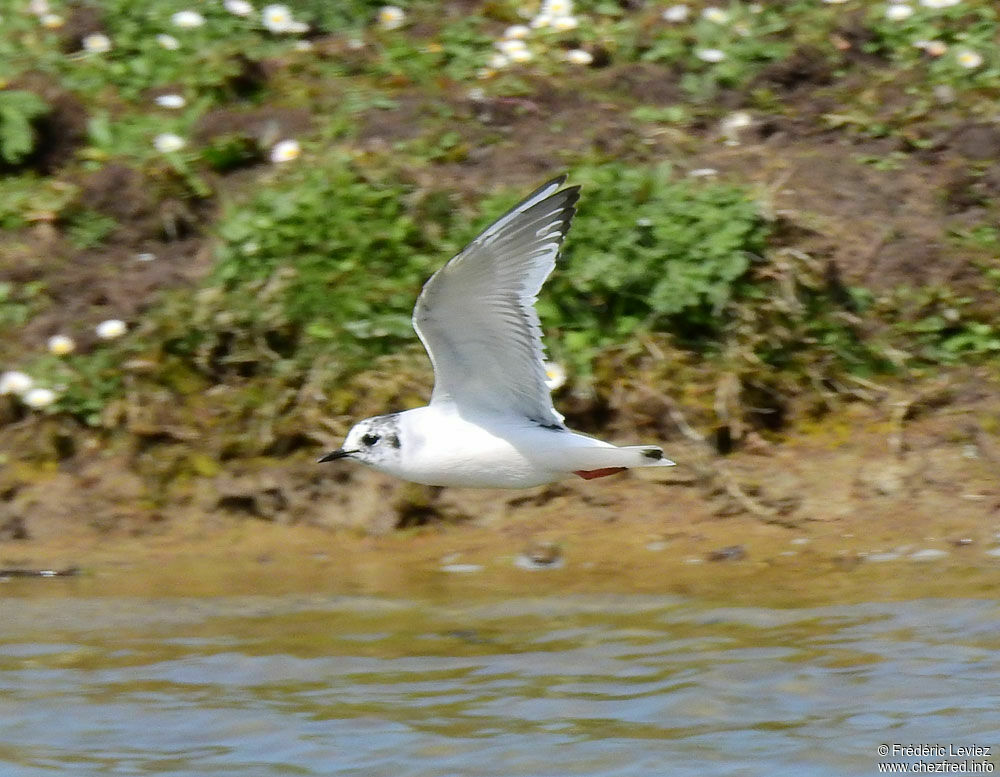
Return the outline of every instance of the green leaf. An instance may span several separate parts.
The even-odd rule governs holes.
[[[50,106],[40,97],[32,92],[19,90],[0,90],[0,157],[9,164],[18,164],[34,150],[36,138],[32,122],[51,111]]]

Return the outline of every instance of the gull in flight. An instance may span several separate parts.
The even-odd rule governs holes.
[[[432,486],[525,488],[553,482],[574,474],[588,480],[639,467],[673,466],[660,447],[647,445],[621,447],[569,430],[553,406],[546,378],[540,323],[534,305],[542,284],[553,269],[579,197],[579,186],[563,187],[565,175],[547,182],[493,223],[425,283],[413,312],[413,325],[432,362],[436,379],[428,406],[369,418],[352,426],[341,448],[321,457],[321,462],[347,458],[402,479]]]

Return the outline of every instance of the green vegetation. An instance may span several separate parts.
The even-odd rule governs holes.
[[[44,288],[44,284],[38,281],[19,285],[8,282],[0,282],[0,333],[27,323],[41,309],[41,294]]]
[[[302,167],[276,179],[248,202],[226,208],[219,223],[218,263],[209,283],[223,294],[215,304],[225,313],[233,344],[264,335],[277,355],[298,357],[299,364],[327,348],[333,356],[355,367],[362,358],[392,350],[412,333],[409,321],[414,295],[439,258],[428,231],[406,207],[407,188],[398,182],[364,176],[345,158],[333,157],[321,166]],[[262,293],[274,305],[260,306]]]
[[[33,126],[34,121],[49,112],[50,108],[41,97],[31,92],[19,90],[0,91],[0,159],[11,165],[17,165],[35,149],[35,132]]]
[[[586,347],[585,359],[592,358],[594,349],[624,340],[641,331],[672,331],[689,340],[704,341],[716,337],[725,323],[721,313],[740,292],[753,257],[763,254],[767,228],[748,192],[732,185],[676,180],[668,164],[649,169],[610,164],[574,171],[573,179],[584,185],[578,216],[564,253],[564,260],[541,302],[545,318],[561,330],[574,332],[568,339],[578,347]]]
[[[0,326],[12,343],[22,331],[34,338],[14,364],[59,392],[54,411],[100,425],[125,390],[168,389],[192,398],[216,384],[241,394],[233,408],[296,407],[303,383],[336,394],[338,413],[353,401],[345,392],[403,347],[418,352],[408,318],[422,281],[482,227],[524,193],[526,180],[565,171],[585,189],[564,255],[538,303],[551,351],[582,384],[608,380],[595,367],[612,354],[632,356],[653,340],[705,365],[707,382],[723,374],[782,395],[828,390],[846,376],[868,377],[972,362],[996,364],[1000,334],[993,297],[1000,293],[992,116],[1000,93],[1000,21],[994,3],[972,0],[942,9],[914,3],[893,19],[884,3],[721,3],[667,20],[660,5],[578,1],[572,24],[528,31],[521,60],[496,58],[505,28],[532,21],[520,3],[408,3],[399,28],[378,24],[379,2],[299,0],[289,10],[306,32],[274,31],[258,14],[232,14],[220,3],[198,7],[202,24],[177,25],[180,2],[113,2],[54,8],[60,24],[10,11],[0,49],[0,160],[0,270]],[[843,145],[844,162],[874,174],[904,174],[921,163],[916,154],[947,151],[949,126],[971,125],[986,137],[947,164],[964,175],[979,212],[944,230],[941,242],[967,266],[961,280],[872,288],[859,276],[843,282],[832,269],[837,248],[809,242],[812,213],[773,215],[766,181],[752,179],[736,164],[717,179],[687,178],[685,170],[726,161],[725,145],[758,144],[760,157],[780,157],[782,133],[799,133],[806,143]],[[73,308],[65,290],[95,279],[72,275],[76,259],[108,251],[107,275],[159,274],[134,301],[122,290]],[[89,332],[102,317],[129,318],[129,335],[113,343],[88,340],[69,358],[40,353],[48,334]],[[736,109],[750,114],[755,130],[720,130],[720,120]],[[291,138],[301,142],[302,156],[273,163],[274,144]],[[102,187],[92,178],[114,167],[132,171],[138,183],[114,176]],[[161,145],[165,132],[178,136],[181,145]],[[142,265],[136,254],[167,256]]]
[[[70,214],[66,222],[66,237],[73,246],[81,250],[97,247],[114,231],[116,224],[115,219],[84,207]]]
[[[453,198],[444,192],[417,194],[399,181],[367,177],[346,159],[333,158],[328,166],[303,168],[282,176],[247,202],[229,207],[219,223],[219,259],[210,281],[212,314],[194,315],[190,334],[179,338],[188,353],[220,348],[245,354],[237,360],[244,365],[251,350],[261,359],[293,360],[300,371],[321,352],[348,372],[415,339],[409,319],[419,286],[452,253],[475,235],[476,227],[459,228],[451,216]],[[752,254],[761,254],[767,229],[753,202],[738,187],[673,180],[668,167],[647,171],[609,163],[573,172],[586,191],[562,261],[538,304],[545,326],[560,334],[553,347],[585,369],[603,347],[619,344],[639,332],[679,331],[700,343],[711,343],[726,323],[721,313],[736,296],[747,296],[746,276]],[[481,227],[510,206],[513,194],[508,192],[482,203]]]
[[[36,220],[55,220],[61,217],[78,196],[78,189],[75,185],[53,178],[43,178],[29,173],[19,176],[8,176],[3,179],[3,196],[0,200],[0,229],[14,231],[19,230]]]

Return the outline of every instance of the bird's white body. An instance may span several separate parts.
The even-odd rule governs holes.
[[[553,406],[545,378],[541,330],[533,302],[552,269],[574,212],[579,187],[561,188],[564,177],[547,182],[491,225],[426,283],[414,309],[413,324],[435,368],[435,386],[428,406],[363,420],[350,430],[342,448],[325,456],[321,461],[350,457],[372,468],[414,482],[437,486],[524,488],[552,482],[574,474],[589,480],[630,468],[673,465],[656,446],[618,446],[569,430]]]
[[[527,421],[516,423],[510,417],[498,415],[481,415],[468,420],[459,415],[452,406],[431,405],[396,414],[401,438],[407,442],[399,457],[369,464],[373,468],[414,482],[437,486],[526,488],[559,480],[577,471],[589,471],[603,467],[622,466],[625,461],[640,463],[633,449],[622,449],[600,440],[563,429],[542,427]],[[608,456],[608,449],[617,452]]]

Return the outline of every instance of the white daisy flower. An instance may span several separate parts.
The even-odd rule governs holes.
[[[385,30],[392,30],[397,29],[403,26],[405,22],[405,12],[400,7],[389,5],[381,8],[378,13],[378,22],[380,27]]]
[[[716,176],[718,174],[718,170],[713,168],[697,168],[689,171],[687,175],[693,178],[704,178]]]
[[[717,63],[722,61],[727,58],[725,52],[719,49],[711,48],[704,49],[699,49],[695,51],[695,56],[700,60],[711,63]]]
[[[229,12],[234,15],[242,17],[250,16],[254,11],[253,5],[245,0],[224,0],[223,7]]]
[[[495,45],[500,51],[500,52],[511,58],[514,51],[523,51],[527,50],[526,43],[520,39],[505,39],[495,43]]]
[[[962,0],[919,0],[924,7],[935,9],[940,9],[955,6]]]
[[[150,262],[155,261],[157,257],[154,253],[150,252],[142,252],[135,254],[134,259],[140,262]]]
[[[50,13],[51,14],[46,14],[40,17],[40,23],[47,29],[57,29],[62,27],[65,23],[64,18],[58,14]]]
[[[155,102],[158,106],[173,109],[178,109],[183,108],[186,104],[186,100],[182,95],[176,94],[164,94],[156,97]]]
[[[730,114],[722,120],[722,124],[723,128],[730,131],[746,128],[752,124],[752,118],[751,114],[745,111],[737,111]]]
[[[32,388],[22,395],[22,401],[29,407],[33,409],[40,410],[52,405],[58,398],[54,391],[50,389],[38,387],[40,388]]]
[[[751,114],[745,111],[736,111],[725,117],[720,123],[720,128],[725,140],[725,145],[739,145],[739,139],[740,131],[749,127],[754,123]]]
[[[199,12],[191,10],[183,10],[172,15],[171,20],[174,26],[185,29],[201,27],[205,22],[204,17]]]
[[[270,160],[276,164],[292,161],[298,158],[301,154],[301,148],[298,142],[293,139],[286,139],[277,143],[272,147],[270,155]]]
[[[4,372],[0,377],[0,395],[22,395],[31,389],[34,383],[33,379],[28,375],[20,371],[12,370]]]
[[[177,50],[180,46],[178,39],[171,35],[167,34],[157,34],[156,39],[157,43],[163,48],[167,50]]]
[[[552,17],[572,15],[573,9],[573,4],[572,0],[544,0],[539,13],[551,16]]]
[[[963,49],[955,53],[956,60],[961,67],[968,69],[974,69],[980,67],[983,63],[983,57],[976,51],[969,49]]]
[[[50,353],[59,356],[67,355],[75,350],[75,343],[68,335],[58,334],[49,338],[47,342],[47,347]]]
[[[527,38],[530,34],[530,27],[519,24],[508,27],[504,34],[504,38],[509,39],[522,39]]]
[[[578,28],[578,20],[573,16],[557,16],[552,19],[551,25],[556,31],[565,32]]]
[[[489,66],[494,69],[502,69],[506,67],[510,64],[510,60],[504,53],[496,52],[490,57]]]
[[[163,133],[156,136],[154,140],[154,148],[161,153],[172,153],[180,150],[186,145],[186,141],[178,135],[171,133]]]
[[[530,61],[534,58],[529,49],[516,49],[508,54],[510,61],[514,63],[525,63]]]
[[[665,9],[662,14],[662,18],[666,21],[672,23],[680,23],[684,22],[688,19],[690,12],[689,6],[682,4],[676,4]]]
[[[903,3],[896,3],[888,6],[885,11],[885,17],[892,21],[901,21],[910,17],[913,13],[912,7]]]
[[[566,52],[564,56],[565,60],[572,64],[585,66],[592,64],[593,60],[593,56],[585,50],[581,49],[573,49]]]
[[[48,0],[31,0],[28,5],[28,9],[30,13],[36,16],[43,16],[51,11]]]
[[[530,23],[530,27],[534,29],[542,29],[550,26],[552,21],[551,15],[543,13],[540,13],[533,18]]]
[[[559,363],[553,362],[546,362],[543,364],[545,371],[545,383],[549,390],[553,391],[559,388],[565,384],[567,377],[566,371]]]
[[[729,13],[723,9],[718,7],[711,6],[705,8],[701,13],[702,18],[713,23],[720,24],[726,24],[729,20]]]
[[[107,53],[112,47],[111,39],[108,36],[101,33],[90,33],[82,38],[82,46],[84,50],[90,53]]]
[[[290,27],[295,23],[290,10],[287,6],[279,4],[275,4],[264,7],[261,12],[263,26],[270,32],[275,33],[284,33],[290,31]]]
[[[127,326],[123,321],[116,319],[109,319],[102,322],[95,327],[95,331],[98,337],[105,340],[117,339],[125,334],[127,330]]]

